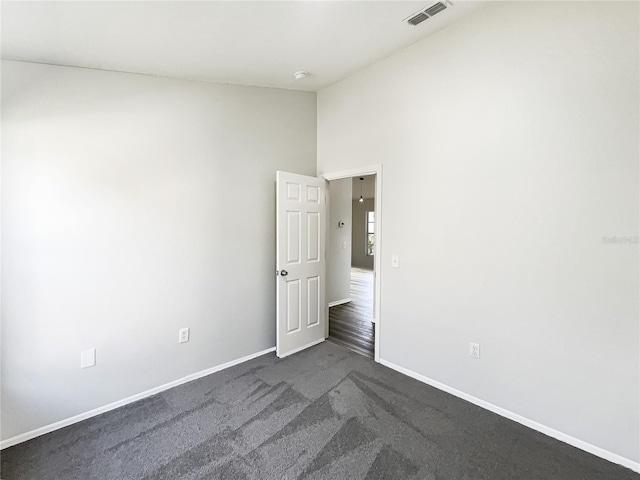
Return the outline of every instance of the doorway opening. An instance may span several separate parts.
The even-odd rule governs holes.
[[[333,176],[325,175],[324,178],[330,180],[327,191],[329,200],[327,237],[327,291],[328,319],[327,340],[342,346],[379,362],[379,277],[376,273],[379,266],[378,256],[379,248],[379,210],[380,200],[376,194],[380,184],[380,167],[374,167],[373,171],[348,172],[352,175]]]

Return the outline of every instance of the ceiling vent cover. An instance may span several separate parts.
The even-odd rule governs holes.
[[[406,19],[407,23],[413,26],[417,25],[447,8],[453,4],[450,2],[442,2],[442,1],[434,4],[421,11],[417,12]]]
[[[425,10],[425,12],[428,16],[432,16],[438,13],[447,8],[447,7],[444,3],[440,2],[438,2]]]
[[[416,15],[408,19],[407,21],[409,24],[414,26],[429,18],[425,13],[421,12]]]

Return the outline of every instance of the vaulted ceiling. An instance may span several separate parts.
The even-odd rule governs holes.
[[[85,1],[56,2],[2,1],[1,6],[1,54],[3,59],[92,68],[227,83],[315,91],[339,81],[354,72],[448,26],[458,19],[484,6],[484,2],[455,0],[448,8],[417,26],[410,26],[403,20],[435,2],[427,1]],[[294,80],[293,72],[307,70],[311,75],[302,80]]]

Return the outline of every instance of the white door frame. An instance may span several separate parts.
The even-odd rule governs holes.
[[[379,164],[370,166],[323,174],[320,176],[327,181],[337,180],[346,178],[366,176],[376,174],[375,207],[375,227],[376,231],[375,235],[374,252],[374,268],[375,276],[374,281],[375,295],[374,309],[375,327],[374,350],[374,360],[379,363],[380,361],[380,349],[381,327],[382,320],[380,312],[381,298],[381,266],[382,214],[382,164]],[[328,305],[326,309],[327,321],[328,324]],[[324,252],[330,252],[327,247]],[[329,215],[325,216],[328,220]]]

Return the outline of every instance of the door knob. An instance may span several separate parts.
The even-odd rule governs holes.
[[[281,270],[280,275],[283,276],[287,276],[288,274],[289,273],[285,270]]]

